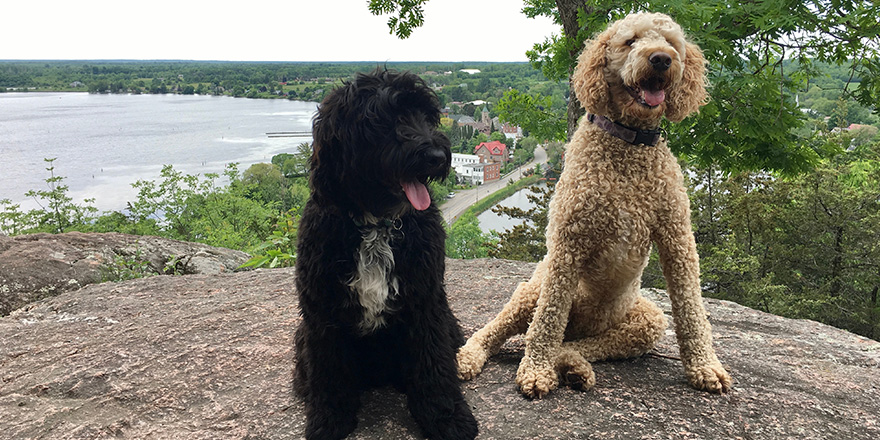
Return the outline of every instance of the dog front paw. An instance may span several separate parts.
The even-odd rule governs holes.
[[[687,368],[687,375],[690,383],[695,389],[716,393],[727,393],[732,387],[732,378],[720,363],[711,363],[711,364]]]
[[[472,440],[478,435],[478,425],[466,401],[463,399],[456,403],[454,414],[450,425],[446,427],[442,434],[434,437],[429,438],[440,440]]]
[[[469,340],[465,345],[460,348],[457,354],[457,365],[459,378],[465,380],[470,380],[480,373],[488,358],[488,354],[486,350],[482,348],[479,344]]]
[[[517,372],[516,382],[519,387],[522,394],[530,398],[540,398],[558,387],[558,375],[554,366],[549,363],[536,363],[528,356],[524,356],[521,362]]]
[[[426,400],[417,400],[411,395],[409,404],[411,413],[422,430],[422,434],[427,438],[433,440],[472,440],[478,435],[478,424],[472,413],[469,404],[462,396],[453,401],[445,400],[442,396],[428,395],[419,395],[419,399],[426,398]]]
[[[307,417],[307,421],[305,429],[304,436],[307,440],[338,440],[343,439],[356,429],[357,423],[357,419],[353,417],[340,418],[335,420],[330,418],[318,417]]]

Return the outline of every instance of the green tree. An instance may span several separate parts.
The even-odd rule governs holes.
[[[473,213],[466,212],[447,230],[446,251],[446,256],[452,258],[466,259],[483,258],[488,256],[488,248],[486,244],[490,242],[490,238],[481,231],[477,218]]]
[[[773,0],[756,3],[727,2],[696,3],[680,0],[652,2],[594,0],[527,0],[523,11],[528,17],[548,16],[562,27],[562,33],[537,44],[528,54],[531,61],[550,79],[568,80],[584,42],[613,20],[638,10],[658,10],[670,14],[702,48],[709,62],[712,102],[696,117],[668,127],[672,147],[695,163],[716,164],[725,170],[767,169],[791,173],[807,170],[818,160],[819,152],[808,148],[791,131],[803,124],[804,117],[796,107],[794,95],[818,74],[815,63],[824,62],[847,66],[851,78],[860,78],[852,94],[861,104],[870,105],[880,99],[880,23],[875,19],[880,13],[880,4],[867,1],[814,0],[796,1]],[[423,23],[422,6],[428,0],[371,0],[369,8],[375,14],[393,14],[388,27],[398,36],[405,37]],[[572,135],[582,111],[575,98],[570,99],[567,111],[567,133]],[[786,71],[785,59],[797,59],[797,65]]]
[[[31,216],[33,224],[40,230],[56,233],[64,232],[76,227],[81,227],[87,224],[97,211],[90,203],[94,203],[94,199],[85,199],[85,205],[76,205],[68,194],[69,187],[63,183],[65,177],[55,175],[54,161],[58,158],[43,159],[49,166],[45,169],[51,174],[45,181],[47,185],[47,190],[31,190],[25,193],[25,196],[33,198],[41,209],[32,212]]]
[[[772,313],[790,317],[814,319],[874,338],[880,336],[880,310],[876,299],[880,284],[880,250],[876,238],[880,225],[880,144],[875,142],[844,151],[842,147],[851,144],[852,134],[842,133],[826,136],[825,141],[837,144],[838,155],[821,161],[815,170],[796,176],[782,178],[759,172],[743,172],[726,177],[714,170],[690,169],[694,225],[701,262],[701,277],[704,287],[711,296],[731,300]]]
[[[506,91],[496,107],[501,119],[509,121],[514,121],[532,136],[545,141],[562,141],[566,139],[567,128],[565,114],[561,109],[554,109],[551,97],[547,96],[538,96],[526,94],[514,89]]]
[[[132,185],[138,190],[138,200],[129,204],[128,210],[134,223],[156,222],[163,236],[182,240],[198,242],[235,249],[248,249],[257,244],[268,235],[272,225],[278,217],[278,212],[273,205],[268,206],[249,196],[249,186],[242,181],[236,164],[229,164],[223,174],[230,184],[224,187],[217,185],[219,174],[209,173],[202,178],[197,175],[184,174],[167,165],[162,168],[160,182],[140,180]]]
[[[544,233],[547,227],[549,203],[556,185],[551,184],[544,186],[532,186],[527,189],[533,194],[526,195],[533,206],[526,210],[514,207],[504,207],[499,205],[491,209],[497,214],[503,214],[515,219],[519,219],[523,222],[506,231],[499,233],[497,242],[488,252],[491,257],[535,262],[541,260],[547,252]]]
[[[282,174],[279,167],[271,163],[257,163],[250,166],[242,175],[241,182],[246,188],[246,192],[248,197],[256,200],[266,206],[278,205],[284,209],[289,209],[288,190],[286,180]]]

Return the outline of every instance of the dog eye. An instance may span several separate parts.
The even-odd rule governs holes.
[[[637,40],[633,39],[630,39],[625,42],[626,47],[627,46],[632,46],[635,42]]]

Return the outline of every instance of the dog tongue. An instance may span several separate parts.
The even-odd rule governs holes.
[[[425,185],[417,181],[411,182],[401,182],[401,185],[409,201],[416,210],[426,210],[430,205],[430,196]]]
[[[656,106],[661,104],[665,99],[665,91],[662,89],[660,89],[655,91],[651,90],[643,90],[643,96],[646,103],[651,106]]]

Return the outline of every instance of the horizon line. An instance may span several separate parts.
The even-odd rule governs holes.
[[[258,61],[256,60],[210,60],[188,59],[148,59],[126,58],[80,58],[74,59],[34,58],[32,59],[0,59],[0,63],[5,62],[191,62],[220,63],[327,63],[387,63],[432,63],[436,64],[443,63],[529,63],[529,61],[500,61],[478,60],[446,61],[429,60],[419,61],[398,61],[390,60],[378,61],[374,60],[326,61],[315,60],[309,61],[291,61],[269,60]]]

